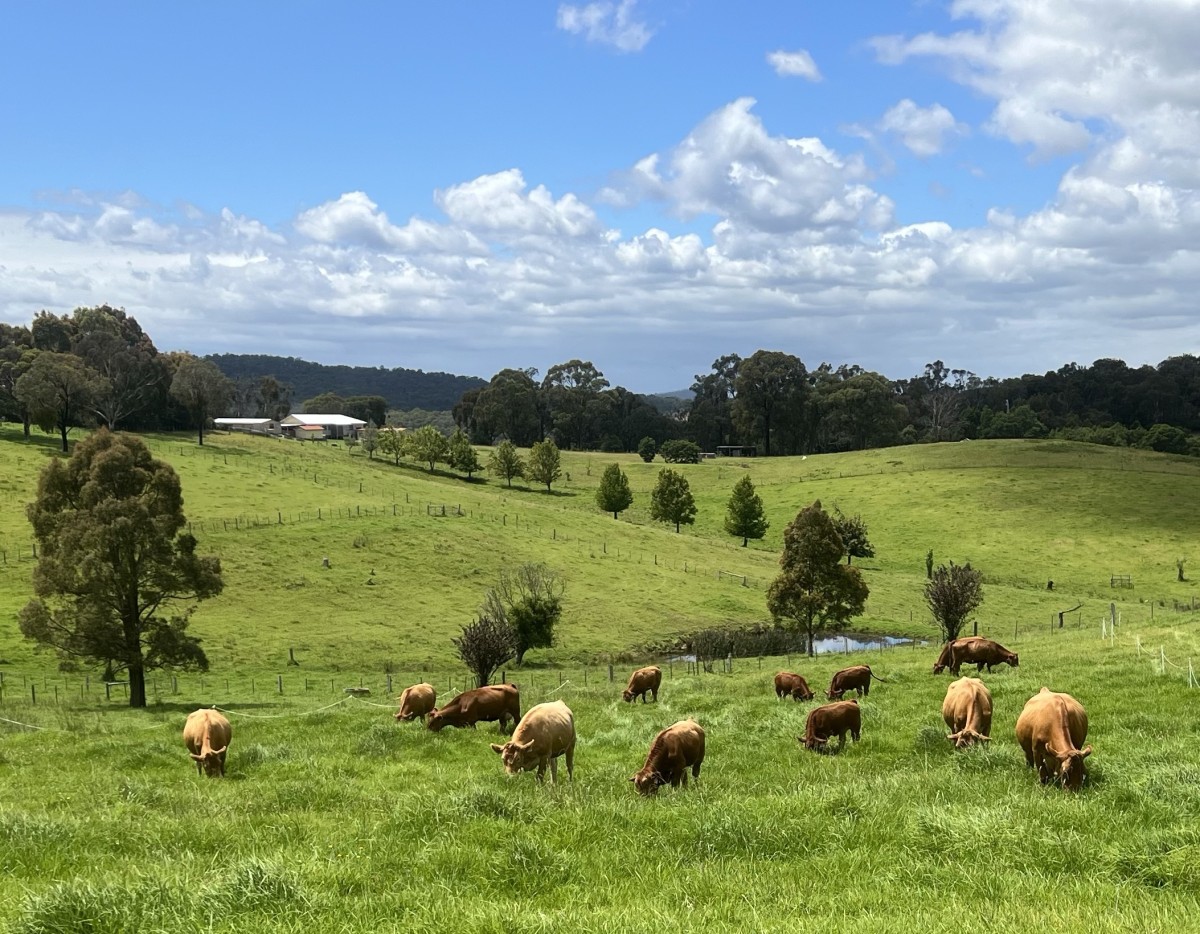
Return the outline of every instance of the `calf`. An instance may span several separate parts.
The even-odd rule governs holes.
[[[1075,791],[1081,787],[1085,774],[1084,760],[1093,752],[1090,745],[1080,747],[1087,737],[1088,721],[1086,712],[1080,703],[1069,694],[1053,692],[1043,686],[1039,693],[1028,700],[1016,724],[1016,736],[1025,754],[1027,765],[1038,769],[1040,780],[1044,785],[1056,779],[1065,789]]]
[[[976,678],[964,677],[952,682],[948,687],[942,709],[942,715],[947,726],[951,731],[947,738],[959,749],[976,742],[989,742],[993,706],[990,692],[984,683]]]
[[[813,699],[814,695],[806,681],[801,675],[792,672],[782,671],[775,674],[774,681],[775,691],[778,699],[788,695],[792,696],[795,701]]]
[[[400,697],[400,709],[393,715],[397,721],[408,722],[419,717],[423,722],[427,714],[435,708],[436,700],[436,691],[432,684],[426,683],[422,683],[406,687]]]
[[[994,665],[1006,663],[1013,667],[1019,667],[1019,657],[995,641],[982,637],[972,636],[953,640],[944,646],[933,668],[933,674],[939,674],[948,667],[956,677],[962,664],[977,664],[977,671],[982,671],[985,666],[990,674]]]
[[[871,678],[886,684],[879,676],[874,676],[869,665],[857,665],[841,670],[834,675],[826,697],[831,700],[840,700],[847,690],[856,690],[859,696],[869,696]]]
[[[569,780],[573,780],[573,760],[576,736],[572,712],[562,700],[534,705],[526,713],[515,730],[510,741],[502,745],[491,744],[491,749],[500,755],[506,772],[510,776],[536,767],[538,781],[543,782],[547,763],[550,768],[552,782],[557,783],[556,761],[558,756],[564,756]]]
[[[662,673],[660,668],[656,666],[649,666],[634,671],[630,676],[627,686],[623,692],[623,698],[625,702],[631,702],[637,697],[641,697],[642,703],[646,703],[646,693],[652,694],[654,701],[657,702],[657,692],[661,683]]]
[[[199,709],[190,714],[187,718],[183,732],[183,738],[192,759],[196,762],[198,774],[204,773],[211,777],[220,777],[224,775],[227,749],[231,738],[231,726],[227,718],[215,709]]]
[[[658,733],[652,743],[644,766],[629,779],[641,795],[654,795],[660,786],[669,784],[673,787],[687,784],[687,768],[691,768],[692,776],[698,780],[705,753],[705,732],[695,721],[689,719],[678,722]]]
[[[460,693],[442,707],[430,711],[426,725],[428,729],[438,733],[444,726],[460,727],[469,726],[474,729],[477,722],[499,721],[500,732],[506,732],[509,719],[515,725],[520,719],[519,689],[511,683],[477,688]]]
[[[835,702],[817,707],[810,711],[806,723],[805,735],[797,738],[806,749],[824,750],[830,738],[836,734],[839,738],[838,751],[844,746],[846,733],[849,732],[856,743],[860,739],[861,725],[861,712],[857,700]]]

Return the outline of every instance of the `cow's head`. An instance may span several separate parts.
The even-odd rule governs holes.
[[[436,708],[429,712],[426,723],[427,729],[438,733],[447,723],[445,716]]]
[[[406,722],[410,721],[416,717],[416,714],[410,711],[406,712],[403,708],[394,714],[394,718],[399,721]]]
[[[191,754],[191,758],[200,764],[207,776],[212,777],[221,777],[224,773],[224,765],[221,757],[228,747],[224,746],[201,754]]]
[[[797,739],[805,749],[821,751],[824,749],[828,742],[829,737],[822,737],[813,733],[803,736],[797,736]]]
[[[1019,661],[1018,654],[1014,653],[1009,653],[1006,660],[1009,665],[1013,667],[1019,667]]]
[[[524,743],[510,741],[502,745],[491,744],[491,749],[500,755],[507,775],[515,775],[527,769],[536,768],[540,761],[540,757],[532,753],[533,741]]]
[[[633,782],[638,793],[644,796],[654,795],[661,785],[667,784],[666,779],[657,771],[647,771],[643,770],[631,776],[629,780]]]
[[[951,733],[946,738],[955,744],[955,748],[965,748],[977,742],[983,743],[990,742],[990,737],[982,734],[970,728],[966,728],[956,733]]]
[[[626,688],[623,692],[622,696],[625,702],[632,702],[637,695],[635,693],[632,689]]]
[[[1088,745],[1080,749],[1072,749],[1061,752],[1047,746],[1047,752],[1051,753],[1058,761],[1059,767],[1059,780],[1064,788],[1071,791],[1078,791],[1083,783],[1085,772],[1084,759],[1092,753],[1092,746]]]
[[[946,665],[940,662],[934,664],[932,671],[932,673],[936,675],[941,673],[946,669]]]
[[[827,699],[832,700],[841,700],[845,693],[845,689],[834,689],[832,686],[827,693]]]
[[[815,696],[811,690],[800,687],[792,688],[791,695],[794,701],[806,700],[812,700]]]

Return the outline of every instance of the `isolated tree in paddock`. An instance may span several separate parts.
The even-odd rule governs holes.
[[[149,336],[144,333],[137,321],[123,310],[102,306],[76,308],[71,319],[74,336],[72,352],[78,356],[93,370],[105,377],[105,389],[93,400],[92,408],[99,421],[114,431],[120,423],[151,408],[161,401],[167,390],[171,377],[164,358],[159,355]]]
[[[627,476],[622,472],[618,464],[612,464],[605,468],[596,497],[597,504],[603,511],[613,513],[615,519],[619,517],[619,513],[628,508],[633,503],[633,496]]]
[[[451,468],[465,474],[470,478],[474,472],[481,470],[482,466],[477,453],[468,436],[460,427],[449,439],[448,461]]]
[[[26,406],[34,422],[45,431],[59,431],[62,452],[68,452],[68,434],[74,427],[91,422],[93,403],[106,391],[107,380],[84,364],[82,360],[73,354],[48,351],[37,354],[23,374],[15,382],[15,395],[17,400]]]
[[[650,515],[653,520],[674,523],[676,533],[680,531],[680,524],[693,524],[697,510],[688,482],[684,476],[668,467],[660,471],[658,481],[651,495]]]
[[[478,687],[486,686],[499,668],[516,655],[516,632],[507,622],[484,615],[462,628],[460,636],[451,640],[458,656],[474,675]]]
[[[449,440],[433,425],[426,425],[404,434],[403,444],[406,454],[416,460],[428,465],[429,472],[433,472],[437,463],[446,461],[450,450]]]
[[[762,499],[756,492],[752,481],[748,475],[743,475],[735,485],[728,504],[725,526],[727,533],[733,536],[743,538],[743,547],[747,547],[749,538],[763,539],[770,523],[766,520]]]
[[[869,540],[867,525],[860,515],[846,516],[835,505],[835,510],[832,520],[842,540],[846,550],[847,564],[851,564],[853,558],[875,557],[875,552],[873,546]]]
[[[379,430],[376,425],[372,423],[368,423],[365,427],[362,432],[361,442],[365,452],[368,454],[369,459],[373,459],[375,451],[379,449]]]
[[[511,627],[515,641],[515,657],[518,665],[522,664],[526,652],[533,648],[546,648],[553,645],[555,627],[561,617],[564,586],[561,576],[547,565],[540,563],[524,563],[512,571],[504,570],[497,585],[488,591],[479,617],[495,620]]]
[[[128,672],[130,707],[146,706],[145,671],[159,669],[207,670],[207,660],[198,640],[186,631],[195,602],[218,595],[223,587],[219,558],[196,555],[196,538],[182,531],[186,525],[179,477],[169,465],[152,457],[142,440],[102,429],[77,443],[69,461],[52,460],[40,475],[36,499],[26,507],[40,551],[32,582],[37,596],[19,614],[19,626],[26,637],[55,649],[64,661],[80,660]]]
[[[380,430],[378,440],[378,448],[382,454],[393,457],[394,463],[398,466],[405,453],[404,437],[405,432],[402,428],[392,425]]]
[[[525,477],[526,464],[519,454],[515,445],[510,440],[504,440],[493,449],[488,460],[488,469],[492,474],[504,478],[507,486],[511,487],[513,477]]]
[[[815,502],[800,512],[785,530],[783,551],[780,560],[781,572],[768,589],[767,606],[774,619],[800,628],[806,635],[809,655],[814,655],[815,634],[863,613],[869,590],[856,567],[841,564],[844,546],[832,521],[819,502]]]
[[[526,478],[533,482],[544,483],[549,492],[553,483],[561,476],[561,461],[560,452],[554,441],[548,439],[543,441],[535,442],[531,449],[525,473]]]
[[[199,445],[203,445],[204,430],[209,419],[229,405],[233,390],[233,384],[213,362],[184,353],[179,361],[170,385],[170,394],[187,409],[197,427]]]
[[[654,438],[649,436],[645,436],[639,442],[637,448],[637,452],[639,456],[644,462],[649,463],[653,461],[657,453],[658,446]]]
[[[924,587],[924,597],[932,615],[942,631],[943,641],[950,641],[958,638],[969,618],[983,601],[982,572],[972,568],[969,562],[964,565],[955,565],[952,560],[948,567],[942,564],[932,572]]]

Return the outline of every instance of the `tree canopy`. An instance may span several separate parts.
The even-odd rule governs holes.
[[[743,538],[743,547],[747,547],[749,538],[762,539],[769,527],[761,497],[756,492],[752,481],[748,474],[742,476],[735,485],[729,501],[724,525],[728,534]]]
[[[547,565],[540,563],[525,563],[512,570],[503,570],[497,585],[489,590],[480,611],[480,616],[510,626],[513,632],[515,658],[518,664],[523,664],[525,654],[532,648],[547,648],[553,645],[555,628],[561,616],[564,585],[561,576]]]
[[[558,480],[561,475],[561,458],[559,448],[552,439],[533,443],[525,470],[525,478],[531,481],[545,484],[548,493],[553,483]]]
[[[673,523],[678,534],[681,524],[693,524],[697,510],[696,505],[687,480],[683,475],[669,468],[665,468],[660,471],[657,483],[651,495],[650,515],[653,520]]]
[[[212,361],[198,358],[190,354],[181,354],[178,358],[174,376],[171,383],[170,393],[188,410],[198,431],[198,444],[203,445],[204,430],[208,421],[228,405],[232,396],[233,384]]]
[[[958,638],[971,615],[983,601],[982,574],[968,563],[964,565],[955,565],[952,560],[948,566],[942,565],[935,569],[925,583],[923,594],[927,605],[942,632],[943,640],[948,641]]]
[[[45,351],[36,355],[26,370],[15,382],[15,396],[28,410],[34,422],[47,431],[56,430],[60,433],[62,452],[68,452],[68,434],[75,426],[90,422],[94,404],[108,389],[108,381],[91,369],[78,357],[72,354],[53,351]]]
[[[619,464],[614,463],[605,468],[596,496],[596,501],[599,508],[604,511],[613,513],[614,519],[619,518],[619,513],[630,507],[633,501],[633,496],[627,476],[621,471]]]
[[[488,465],[489,472],[504,479],[507,486],[511,487],[513,478],[524,477],[526,465],[512,441],[503,440],[494,448],[489,456]]]

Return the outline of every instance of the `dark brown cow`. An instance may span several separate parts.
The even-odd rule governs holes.
[[[826,704],[811,710],[807,718],[805,735],[797,738],[806,749],[825,749],[830,738],[836,734],[839,738],[838,751],[844,746],[846,733],[849,732],[856,743],[860,739],[861,725],[861,712],[857,700],[848,700]]]
[[[947,738],[959,749],[975,743],[990,741],[990,730],[993,706],[990,692],[984,683],[977,678],[961,677],[948,686],[942,709],[943,718],[951,732]]]
[[[641,795],[654,795],[660,786],[669,784],[673,787],[687,784],[687,768],[691,768],[692,776],[698,780],[705,753],[705,734],[703,729],[691,719],[678,722],[658,733],[652,743],[644,766],[629,779]]]
[[[939,674],[948,667],[954,675],[958,676],[961,665],[975,663],[979,672],[986,666],[989,674],[995,664],[1006,663],[1013,667],[1018,667],[1019,661],[1018,655],[1011,652],[997,642],[983,637],[971,636],[954,640],[945,644],[933,668],[933,674]]]
[[[474,729],[477,722],[499,721],[500,732],[506,732],[508,720],[512,720],[514,725],[521,719],[518,687],[510,683],[477,688],[460,693],[442,707],[431,710],[427,722],[427,728],[436,732],[447,726],[460,727],[469,726]]]
[[[774,687],[778,699],[788,695],[792,696],[794,700],[811,700],[814,696],[805,679],[800,675],[792,672],[780,671],[774,676]]]
[[[833,676],[830,687],[827,692],[827,698],[831,700],[840,700],[847,690],[856,690],[859,696],[869,696],[871,678],[885,684],[884,679],[874,676],[869,665],[858,665],[842,669]]]
[[[1087,714],[1081,704],[1069,694],[1053,692],[1043,686],[1039,693],[1028,700],[1016,724],[1016,736],[1025,754],[1027,765],[1038,769],[1040,779],[1043,785],[1057,779],[1065,789],[1075,791],[1081,787],[1085,774],[1084,760],[1092,753],[1092,745],[1080,747],[1086,739],[1088,728]]]
[[[627,686],[623,692],[623,698],[625,702],[633,702],[635,698],[640,696],[644,705],[646,702],[646,693],[652,694],[654,701],[657,702],[657,692],[661,683],[662,675],[661,669],[656,666],[649,666],[634,671],[630,676]]]
[[[406,687],[400,697],[400,709],[394,714],[394,718],[403,722],[408,722],[419,717],[423,722],[426,715],[434,709],[436,704],[436,691],[432,684],[426,683],[422,683]]]
[[[192,759],[196,762],[198,774],[206,774],[210,777],[220,777],[224,776],[227,749],[231,739],[231,726],[227,718],[215,709],[202,708],[188,715],[184,728],[183,737]]]

